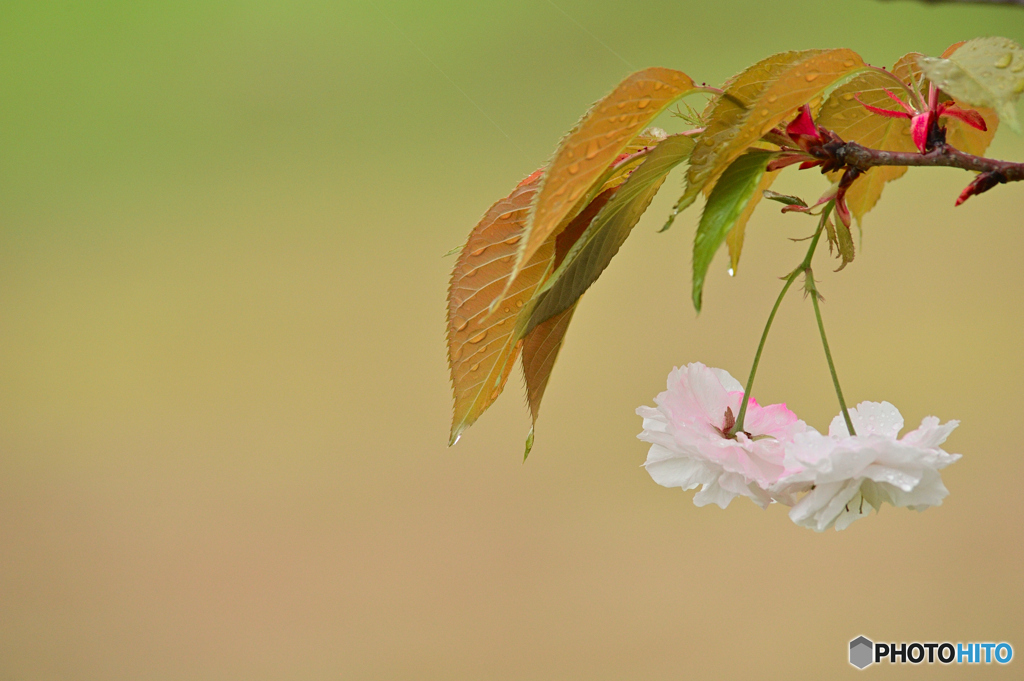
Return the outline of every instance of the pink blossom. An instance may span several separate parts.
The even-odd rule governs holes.
[[[731,434],[743,397],[743,388],[728,372],[692,362],[684,368],[675,368],[668,376],[667,389],[655,398],[656,407],[639,407],[636,413],[643,417],[643,431],[638,438],[651,444],[645,467],[656,482],[667,487],[680,487],[685,490],[702,487],[693,498],[697,507],[713,503],[725,508],[735,496],[746,496],[765,508],[772,500],[768,488],[777,482],[785,469],[783,463],[786,447],[795,435],[806,430],[806,425],[782,404],[762,406],[750,398],[742,432]]]

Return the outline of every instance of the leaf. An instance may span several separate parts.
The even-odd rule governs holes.
[[[838,249],[842,262],[840,266],[836,271],[842,270],[846,265],[854,260],[855,254],[854,244],[850,230],[841,220],[835,220],[834,227]]]
[[[693,139],[684,135],[674,135],[661,142],[618,189],[589,225],[563,260],[556,259],[555,271],[537,292],[538,301],[531,314],[526,332],[574,305],[579,298],[601,274],[624,242],[656,194],[668,173],[688,157],[694,146]]]
[[[717,100],[709,121],[691,157],[687,178],[687,188],[673,211],[678,212],[691,204],[704,186],[713,180],[751,145],[804,104],[810,102],[838,80],[864,66],[861,57],[849,49],[836,49],[781,53],[765,59],[733,79],[723,95]]]
[[[506,287],[519,241],[523,238],[529,207],[538,190],[539,174],[525,180],[507,197],[494,204],[472,231],[454,267],[448,294],[448,352],[454,400],[450,445],[489,407],[502,391],[521,346],[513,337],[516,319],[550,267],[554,254],[554,238],[537,250],[510,286]],[[488,313],[491,302],[499,295],[501,299],[495,313]]]
[[[846,141],[854,141],[867,147],[889,151],[917,152],[911,136],[910,120],[905,118],[891,118],[872,113],[863,104],[891,110],[903,110],[886,94],[888,90],[909,104],[913,104],[912,97],[905,89],[911,86],[911,80],[905,83],[889,73],[869,70],[835,89],[824,103],[818,117],[818,124],[833,131]],[[880,166],[870,169],[852,184],[846,194],[846,202],[852,215],[859,221],[876,205],[886,183],[902,177],[908,170],[904,166]],[[900,72],[912,77],[910,69],[914,59],[913,54],[902,58],[894,66],[893,73]]]
[[[695,236],[693,258],[693,302],[698,312],[701,308],[702,291],[705,278],[713,257],[729,231],[741,217],[753,197],[762,178],[765,174],[767,163],[777,155],[772,152],[756,150],[739,157],[725,170],[708,199]]]
[[[1016,114],[1015,103],[1024,91],[1024,50],[1015,42],[1006,38],[988,37],[968,41],[956,49],[946,58],[923,57],[919,59],[920,67],[931,82],[941,90],[958,100],[971,105],[990,107],[1019,134],[1020,128]]]
[[[806,202],[802,198],[795,196],[783,194],[766,189],[762,192],[764,198],[778,202],[788,206],[799,206],[804,208],[808,207]]]
[[[532,424],[527,440],[524,459],[529,455],[534,439],[534,427],[539,415],[540,405],[552,370],[577,303],[573,303],[570,307],[538,325],[528,333],[524,340],[522,351],[522,364],[529,407],[531,412]]]
[[[645,126],[675,101],[694,88],[694,82],[683,72],[664,68],[650,68],[632,74],[620,83],[614,91],[595,104],[562,141],[546,171],[531,214],[527,236],[520,248],[516,268],[528,261],[532,254],[576,212],[589,202],[589,197],[597,193],[595,186],[618,156]]]
[[[738,271],[738,265],[745,237],[745,227],[751,215],[761,199],[765,197],[770,187],[781,171],[765,172],[760,180],[748,202],[732,228],[726,235],[726,242],[730,256],[731,266],[730,274],[735,275]]]

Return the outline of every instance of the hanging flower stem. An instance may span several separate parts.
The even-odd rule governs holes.
[[[770,314],[760,340],[745,389],[739,413],[734,426],[729,432],[730,436],[742,432],[749,399],[760,359],[771,327],[777,312],[786,294],[798,276],[803,273],[809,272],[814,253],[827,220],[834,206],[834,201],[830,201],[822,211],[818,227],[813,235],[807,252],[802,263],[787,276],[784,286],[777,299]],[[829,367],[833,366],[829,355]],[[846,414],[845,404],[842,412]],[[824,331],[822,335],[824,340]]]
[[[850,435],[857,436],[845,402],[841,389],[827,340],[819,305],[819,296],[813,282],[813,273],[807,269],[808,287],[811,297],[824,350],[840,407]]]

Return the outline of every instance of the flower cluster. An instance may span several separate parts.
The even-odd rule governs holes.
[[[897,409],[889,403],[863,402],[848,412],[857,435],[850,435],[842,414],[833,419],[827,436],[808,426],[783,404],[762,406],[750,398],[741,431],[733,433],[743,397],[743,387],[727,372],[695,363],[671,371],[666,391],[655,397],[656,407],[641,407],[636,411],[644,420],[640,439],[651,444],[645,467],[655,481],[666,487],[701,488],[693,498],[698,507],[713,503],[725,508],[735,496],[747,496],[764,508],[774,501],[789,506],[792,521],[820,532],[832,526],[841,530],[866,513],[864,505],[878,509],[882,503],[919,510],[938,505],[948,493],[938,471],[961,457],[939,448],[959,422],[940,423],[936,417],[926,417],[919,428],[898,439],[905,422]]]

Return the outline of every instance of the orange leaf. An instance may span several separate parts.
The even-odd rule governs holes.
[[[675,70],[655,67],[636,72],[621,82],[614,91],[595,104],[562,141],[546,171],[532,213],[527,237],[519,252],[517,265],[527,262],[538,248],[576,213],[589,203],[603,175],[641,130],[669,106],[694,87],[693,81],[684,73]]]
[[[513,334],[516,318],[549,270],[554,254],[554,239],[550,240],[535,252],[513,281],[507,286],[517,249],[523,237],[529,208],[538,190],[540,176],[535,175],[521,183],[510,195],[494,204],[472,231],[454,267],[448,294],[448,349],[454,404],[450,444],[490,406],[503,389],[522,344],[515,342]],[[496,298],[498,303],[493,314],[488,311]]]
[[[569,324],[578,302],[572,306],[538,325],[525,337],[522,352],[522,364],[531,416],[534,426],[539,415],[540,405],[552,370]],[[531,426],[524,458],[529,454],[533,441],[533,427]]]

